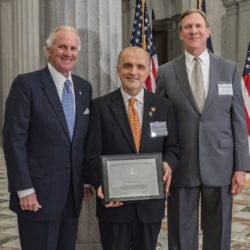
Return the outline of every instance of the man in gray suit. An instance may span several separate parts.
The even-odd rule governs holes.
[[[204,13],[195,9],[184,11],[180,18],[179,33],[180,39],[183,43],[185,51],[181,56],[159,68],[159,72],[156,91],[159,95],[164,96],[172,101],[175,107],[177,115],[178,137],[180,148],[180,165],[174,170],[168,203],[168,210],[169,250],[193,250],[198,249],[198,224],[199,201],[201,196],[202,212],[203,240],[203,249],[210,250],[230,250],[230,243],[232,208],[232,197],[240,193],[245,185],[245,172],[249,170],[249,161],[247,135],[240,82],[241,80],[234,63],[211,54],[206,47],[206,42],[210,34],[208,22]]]

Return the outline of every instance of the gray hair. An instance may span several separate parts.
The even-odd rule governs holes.
[[[45,54],[47,57],[47,49],[48,49],[52,47],[55,39],[58,32],[62,30],[69,31],[70,31],[76,34],[78,42],[78,44],[77,48],[79,52],[81,49],[81,42],[80,37],[77,30],[73,27],[69,26],[59,26],[52,30],[48,36],[45,42],[44,49]]]

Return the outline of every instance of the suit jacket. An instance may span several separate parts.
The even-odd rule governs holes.
[[[180,148],[180,163],[173,175],[173,185],[181,187],[187,187],[196,186],[202,183],[208,186],[221,186],[230,184],[233,172],[238,170],[249,171],[249,159],[247,134],[242,94],[241,93],[241,80],[236,68],[236,64],[210,54],[209,89],[202,115],[199,111],[192,94],[186,70],[184,55],[168,63],[163,65],[159,68],[156,93],[167,98],[172,101],[176,109],[178,137]],[[225,90],[219,93],[223,84],[226,84],[233,93],[231,94]]]
[[[86,156],[88,167],[88,171],[91,184],[96,188],[101,184],[100,169],[100,155],[127,154],[135,154],[136,151],[123,99],[119,88],[118,90],[94,100],[92,105],[86,152]],[[167,161],[172,168],[176,167],[178,160],[178,149],[175,134],[175,119],[172,107],[169,101],[154,94],[150,93],[145,90],[144,99],[144,106],[142,128],[140,153],[162,153],[163,160]],[[97,198],[97,215],[100,220],[106,220],[114,222],[127,222],[133,220],[137,212],[140,219],[144,222],[155,222],[161,220],[164,215],[165,200],[148,200],[132,203],[128,203],[123,206],[116,208],[105,208],[101,200]],[[151,138],[150,134],[150,122],[155,122],[158,121],[167,121],[168,136]],[[152,111],[152,116],[149,115]]]
[[[75,97],[76,119],[74,135],[71,142],[64,114],[60,100],[54,83],[47,67],[46,68],[30,73],[20,75],[14,80],[8,97],[6,103],[6,109],[4,126],[3,131],[3,142],[9,182],[9,190],[11,194],[10,201],[10,208],[20,215],[28,217],[35,220],[52,220],[59,216],[63,208],[70,182],[70,178],[72,177],[76,213],[79,215],[82,200],[84,171],[84,150],[85,138],[88,128],[89,113],[91,98],[91,87],[89,83],[76,75],[72,75],[74,85]],[[20,209],[17,191],[31,188],[34,187],[39,201],[42,207],[37,213],[24,211]]]

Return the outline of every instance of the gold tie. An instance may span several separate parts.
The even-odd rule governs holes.
[[[134,97],[129,99],[128,113],[128,117],[130,125],[131,130],[133,137],[136,148],[136,152],[139,153],[140,146],[141,136],[140,122],[138,113],[136,109],[135,108],[135,104],[136,100]]]
[[[204,106],[205,100],[205,91],[204,87],[203,76],[202,72],[200,59],[195,57],[193,60],[194,60],[194,64],[191,77],[191,86],[194,97],[197,105],[200,111],[202,112]]]

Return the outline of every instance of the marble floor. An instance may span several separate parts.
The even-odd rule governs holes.
[[[9,196],[7,190],[7,185],[5,165],[1,148],[0,149],[0,250],[19,250],[21,249],[19,244],[18,233],[16,225],[16,219],[15,214],[11,212],[8,208],[8,200]],[[232,235],[231,250],[250,250],[250,176],[247,180],[248,183],[243,193],[235,198],[234,203],[233,216]],[[159,237],[157,246],[157,250],[167,250],[167,217],[165,217],[162,224],[162,228]]]

